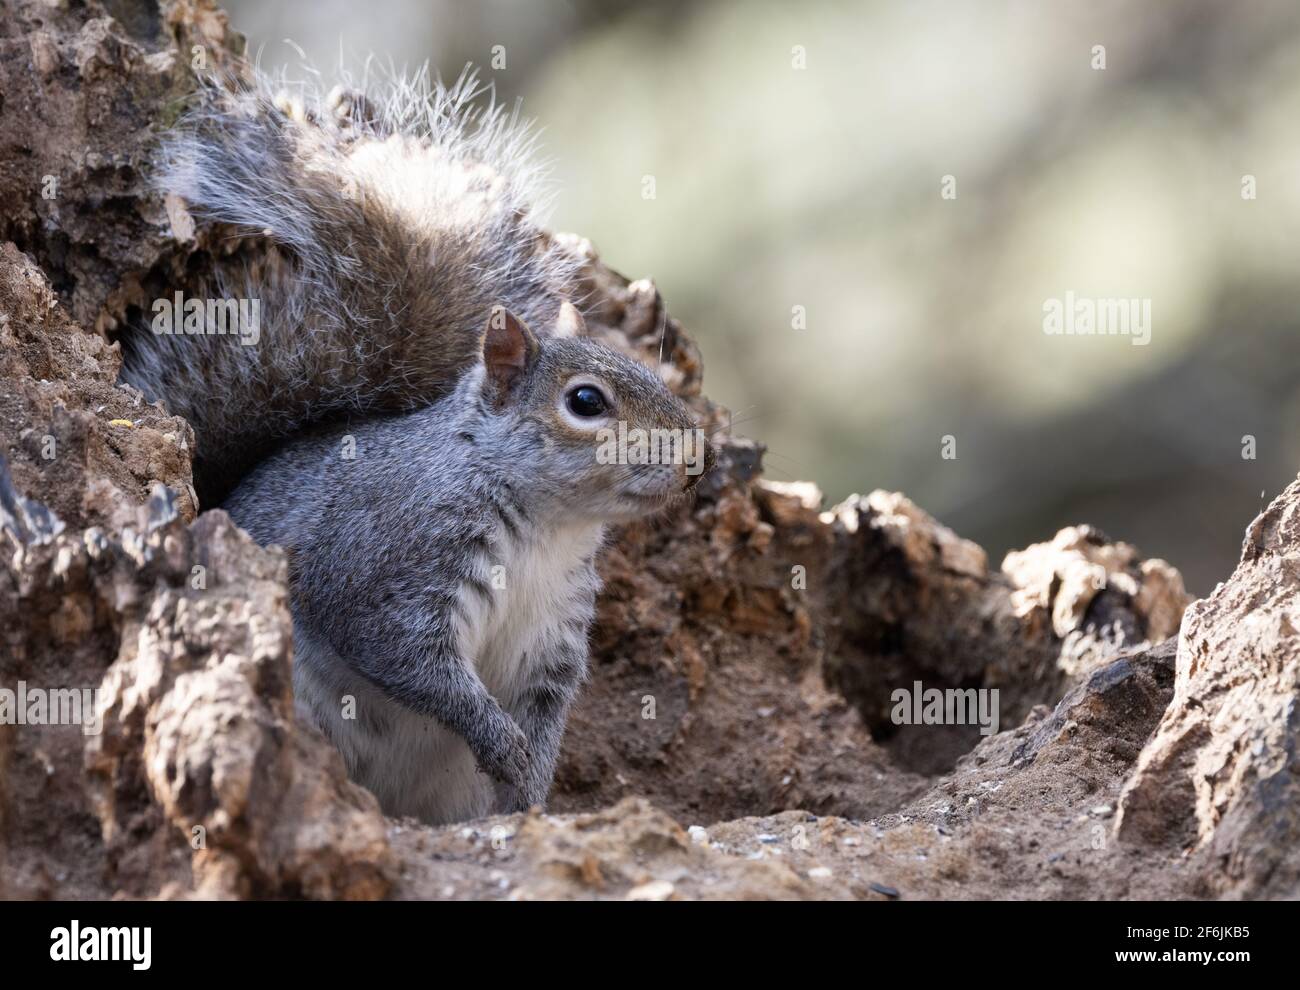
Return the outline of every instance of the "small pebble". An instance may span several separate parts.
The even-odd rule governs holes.
[[[875,882],[871,882],[868,887],[873,891],[887,897],[893,898],[897,898],[901,895],[898,890],[892,887]]]
[[[675,891],[674,885],[667,881],[658,880],[641,884],[631,889],[624,898],[629,901],[664,901],[671,897]]]

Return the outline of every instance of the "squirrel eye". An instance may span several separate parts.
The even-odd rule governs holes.
[[[581,417],[598,417],[607,411],[608,404],[604,396],[599,389],[589,385],[582,385],[571,390],[567,396],[567,404],[570,411]]]

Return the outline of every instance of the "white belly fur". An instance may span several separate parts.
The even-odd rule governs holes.
[[[491,602],[470,593],[464,598],[466,620],[461,630],[461,653],[475,663],[477,672],[490,693],[508,710],[531,681],[532,667],[546,651],[548,639],[556,635],[563,620],[568,618],[573,574],[597,548],[604,532],[600,525],[550,531],[545,539],[518,545],[507,542],[489,573],[481,576],[493,590]]]

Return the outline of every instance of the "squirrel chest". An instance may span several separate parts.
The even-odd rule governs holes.
[[[466,587],[462,592],[462,621],[458,630],[462,655],[472,659],[487,690],[504,703],[517,696],[530,681],[532,662],[545,655],[546,641],[564,635],[566,630],[589,624],[593,611],[593,601],[598,585],[592,561],[603,537],[603,527],[597,524],[500,538],[491,555],[485,558],[479,575],[491,591],[486,595]]]

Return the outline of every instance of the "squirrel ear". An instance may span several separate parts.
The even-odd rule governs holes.
[[[571,302],[565,300],[561,302],[555,326],[555,337],[568,338],[586,335],[586,324],[580,312]]]
[[[537,339],[525,323],[503,306],[495,306],[490,313],[482,340],[482,359],[487,372],[486,383],[493,403],[499,408],[503,407],[515,384],[536,359],[540,349]]]

